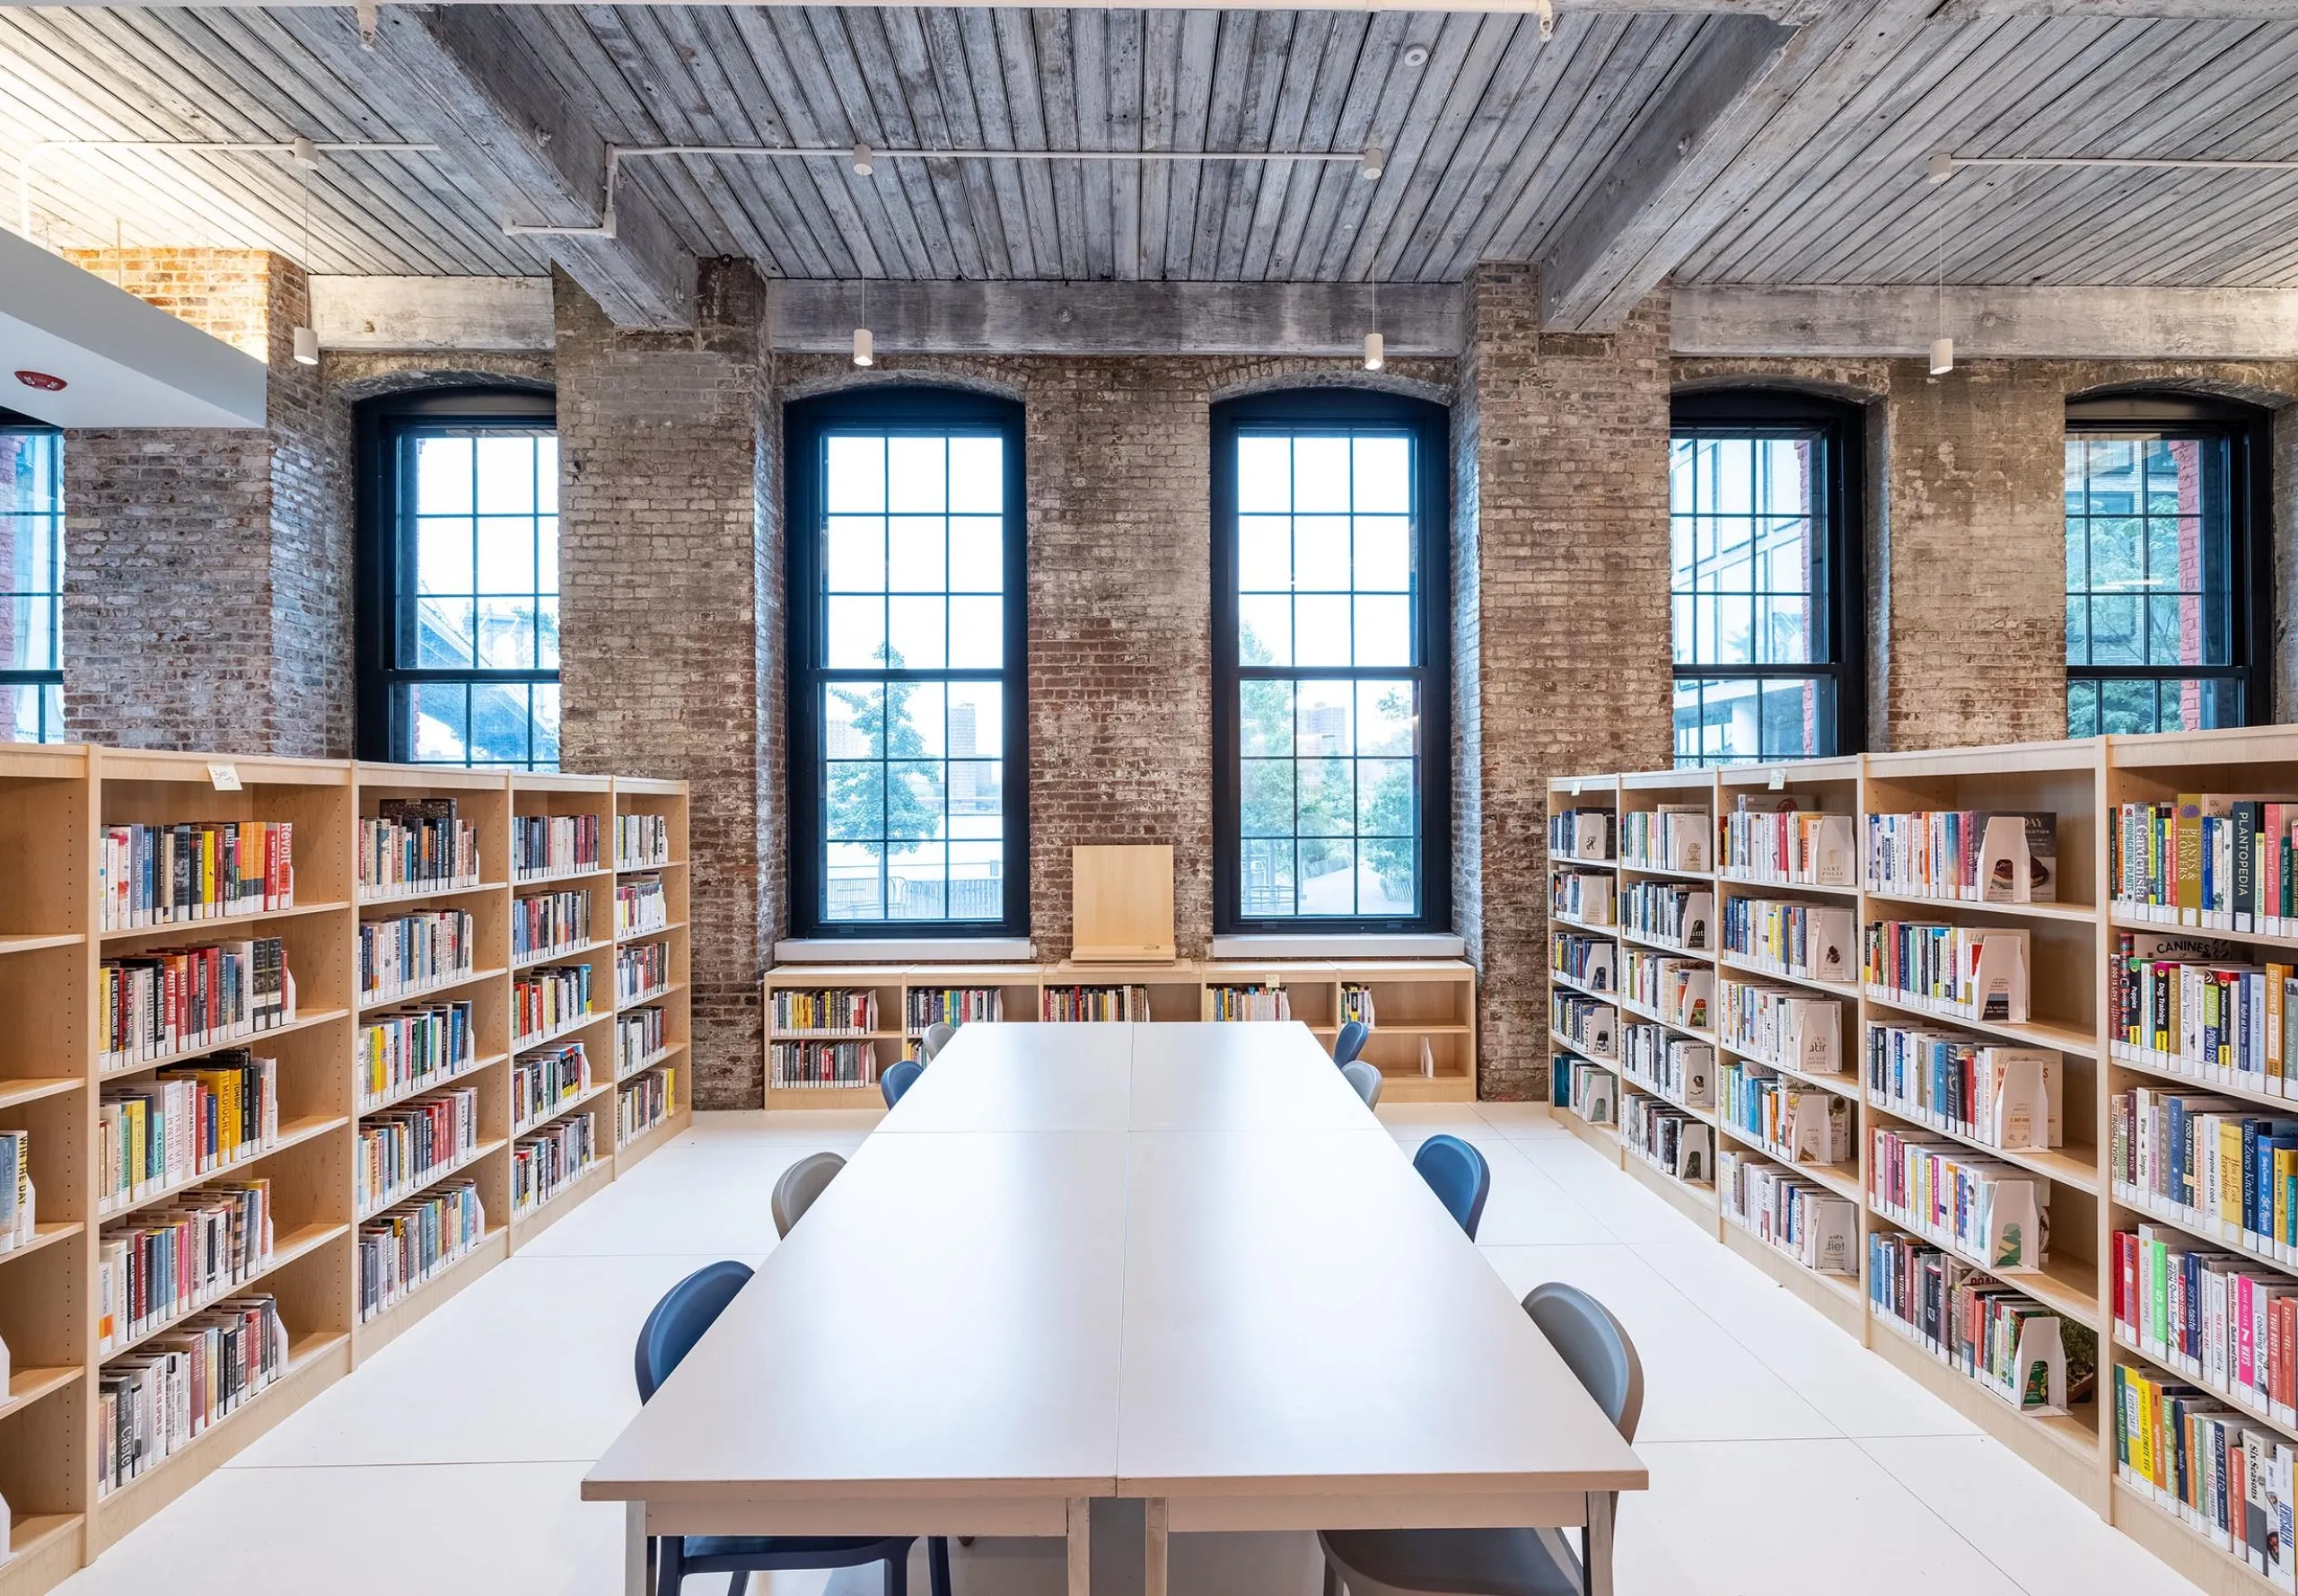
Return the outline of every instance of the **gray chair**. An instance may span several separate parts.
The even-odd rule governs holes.
[[[1340,1072],[1343,1077],[1360,1096],[1368,1109],[1376,1108],[1381,1093],[1384,1078],[1375,1066],[1358,1059],[1343,1065]]]
[[[920,1050],[921,1062],[930,1064],[954,1036],[956,1028],[946,1022],[937,1022],[927,1028],[923,1035]]]
[[[1320,1532],[1320,1543],[1326,1557],[1326,1596],[1342,1584],[1352,1596],[1580,1596],[1585,1588],[1582,1558],[1563,1530],[1550,1529],[1354,1530]],[[1524,1310],[1625,1438],[1632,1443],[1640,1416],[1644,1390],[1640,1361],[1627,1331],[1596,1298],[1572,1285],[1551,1281],[1536,1287],[1523,1300]]]
[[[771,1214],[779,1236],[786,1237],[846,1163],[839,1154],[825,1152],[808,1156],[788,1168],[776,1183],[771,1197]]]

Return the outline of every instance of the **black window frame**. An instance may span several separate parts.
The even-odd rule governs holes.
[[[1801,663],[1732,666],[1688,662],[1671,664],[1671,743],[1673,682],[1683,680],[1831,678],[1834,685],[1834,748],[1815,757],[1837,757],[1865,751],[1867,661],[1865,617],[1868,410],[1861,403],[1789,389],[1742,386],[1678,391],[1671,397],[1670,442],[1689,434],[1732,437],[1802,436],[1817,430],[1825,441],[1823,467],[1813,475],[1827,507],[1819,552],[1824,563],[1822,612],[1828,630],[1828,659]],[[1767,762],[1759,759],[1677,763],[1676,768],[1704,769]],[[1671,653],[1673,657],[1671,601]]]
[[[416,390],[363,400],[355,408],[355,501],[356,539],[355,639],[355,743],[360,759],[395,763],[412,762],[412,728],[399,713],[399,686],[432,681],[559,683],[564,727],[563,669],[514,671],[421,669],[399,664],[396,641],[404,635],[416,548],[404,533],[401,508],[410,490],[412,452],[399,448],[402,437],[434,428],[461,426],[546,427],[557,430],[555,392],[540,388],[473,386]],[[531,763],[475,766],[480,769],[537,769]]]
[[[1214,929],[1215,935],[1289,935],[1410,934],[1452,932],[1452,557],[1451,411],[1440,403],[1386,390],[1335,387],[1278,390],[1223,400],[1210,407],[1214,825]],[[1246,916],[1241,912],[1241,681],[1247,679],[1316,680],[1393,679],[1417,677],[1420,717],[1416,873],[1421,904],[1416,916]],[[1410,434],[1414,450],[1418,664],[1357,667],[1243,666],[1239,662],[1237,439],[1249,431]]]
[[[2136,432],[2225,439],[2230,445],[2228,464],[2230,576],[2244,583],[2229,604],[2230,651],[2235,662],[2225,666],[2066,664],[2066,681],[2233,680],[2241,685],[2244,726],[2275,723],[2273,651],[2276,596],[2272,505],[2274,502],[2272,414],[2260,407],[2229,399],[2173,390],[2129,390],[2068,399],[2063,436]]]
[[[55,600],[51,619],[55,664],[53,668],[20,669],[0,664],[0,690],[27,687],[55,688],[59,706],[58,719],[52,727],[48,723],[48,695],[44,691],[40,694],[39,736],[36,742],[20,746],[48,745],[72,741],[61,707],[63,683],[63,599],[67,510],[63,502],[64,430],[59,426],[0,406],[0,433],[50,434],[57,440],[57,507],[54,516],[49,553]],[[0,695],[0,705],[11,701],[13,693]],[[47,595],[20,595],[9,592],[7,598]]]
[[[867,941],[1027,937],[1031,927],[1030,749],[1028,712],[1027,524],[1024,406],[1017,401],[977,391],[927,384],[875,384],[792,401],[784,406],[785,546],[788,647],[785,661],[788,751],[790,934],[797,938]],[[863,677],[941,681],[996,680],[1003,686],[1003,911],[997,918],[829,920],[823,905],[827,795],[822,721],[815,707],[823,684]],[[998,670],[835,671],[820,662],[828,615],[821,531],[823,448],[828,435],[839,430],[917,435],[996,434],[1004,443],[1003,651]]]

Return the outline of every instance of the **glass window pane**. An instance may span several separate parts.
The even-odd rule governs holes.
[[[1348,513],[1352,477],[1350,440],[1344,436],[1296,435],[1293,441],[1293,507],[1297,513]]]
[[[57,643],[55,628],[55,600],[45,595],[0,599],[0,622],[4,622],[6,636],[0,638],[0,666],[16,670],[47,670],[53,666]]]
[[[889,760],[886,783],[886,833],[893,838],[934,838],[945,836],[945,766],[938,759]]]
[[[2098,734],[2098,688],[2095,681],[2075,680],[2069,683],[2069,736],[2073,738],[2088,737]]]
[[[996,841],[958,841],[949,845],[948,913],[952,919],[998,919],[1004,913],[1003,844]]]
[[[1360,754],[1408,755],[1417,751],[1415,688],[1410,680],[1367,680],[1355,683],[1357,702],[1356,751]]]
[[[477,512],[483,516],[513,515],[530,518],[536,509],[535,454],[531,437],[519,435],[490,435],[476,439]]]
[[[1004,590],[1004,522],[1000,517],[952,517],[949,523],[949,560],[951,591],[996,594]]]
[[[1355,696],[1352,684],[1345,680],[1308,680],[1296,685],[1298,710],[1295,752],[1304,757],[1347,756],[1355,752],[1352,716]]]
[[[884,837],[885,766],[879,761],[833,761],[829,765],[826,782],[825,832],[831,840],[874,840]]]
[[[825,847],[824,896],[823,915],[829,921],[883,919],[882,846],[832,842]]]
[[[1285,681],[1252,680],[1240,681],[1240,754],[1246,758],[1285,754],[1289,750],[1294,734],[1294,685]]]
[[[419,514],[469,514],[473,510],[473,441],[467,437],[422,437],[416,440],[416,512]]]
[[[534,520],[531,518],[488,517],[477,522],[477,592],[485,594],[532,593],[536,576]]]
[[[536,645],[531,600],[483,599],[478,604],[478,662],[482,670],[530,670],[536,667]]]
[[[1296,762],[1298,833],[1303,836],[1346,836],[1355,831],[1354,761],[1340,758],[1304,758]]]
[[[1004,443],[1002,438],[956,436],[948,441],[949,496],[948,509],[952,515],[1001,517],[1004,508]]]
[[[1004,747],[1003,738],[1004,688],[1002,683],[958,681],[948,685],[948,752],[952,759],[1002,756]]]
[[[1306,591],[1346,591],[1351,584],[1350,522],[1344,516],[1302,516],[1294,520],[1294,587]]]
[[[1294,767],[1292,760],[1249,759],[1241,761],[1240,804],[1241,835],[1247,837],[1290,837],[1294,830]]]
[[[1362,595],[1355,600],[1355,655],[1352,662],[1358,666],[1393,666],[1412,664],[1415,657],[1409,600],[1403,595]]]
[[[1360,857],[1357,883],[1358,913],[1367,916],[1408,916],[1419,913],[1415,844],[1408,839],[1362,839],[1358,846]]]
[[[1829,710],[1817,680],[1767,680],[1761,685],[1760,757],[1767,759],[1809,758],[1817,753],[1822,715]]]
[[[1248,835],[1240,846],[1240,910],[1243,916],[1268,917],[1289,916],[1295,912],[1294,874],[1294,846],[1289,835],[1272,839]]]
[[[1403,515],[1409,511],[1410,441],[1402,437],[1358,437],[1354,443],[1353,508],[1358,514],[1372,513]]]
[[[908,844],[890,851],[887,861],[889,901],[886,916],[894,919],[939,919],[948,915],[946,887],[948,861],[945,843],[934,841]]]
[[[1715,599],[1715,631],[1714,649],[1706,661],[1722,664],[1740,664],[1755,662],[1753,652],[1753,600],[1744,595],[1726,592]]]
[[[1000,597],[959,597],[949,600],[949,665],[953,670],[1000,669],[1004,662],[1004,602]]]
[[[1757,635],[1759,660],[1767,663],[1806,663],[1811,660],[1811,600],[1801,596],[1771,596],[1756,600],[1759,626]]]
[[[947,668],[948,659],[946,631],[950,601],[937,595],[931,597],[894,597],[888,601],[888,627],[887,663],[895,669],[934,670]]]
[[[474,603],[469,600],[423,599],[416,606],[417,648],[415,664],[419,668],[469,668],[476,662]]]
[[[559,507],[558,499],[559,450],[557,437],[554,434],[537,436],[534,440],[536,483],[536,509],[539,514],[555,518]]]
[[[896,759],[909,759],[930,755],[938,758],[943,734],[942,684],[895,680],[883,685],[885,716],[883,730],[885,756]]]
[[[863,513],[876,514],[885,512],[885,440],[879,436],[832,436],[825,441],[824,503],[829,514]]]
[[[417,588],[419,592],[466,595],[476,591],[474,584],[473,523],[469,518],[424,516],[417,521]]]
[[[1355,522],[1355,589],[1359,592],[1404,592],[1411,588],[1412,570],[1410,522],[1401,517],[1358,515]]]
[[[536,648],[536,665],[539,669],[556,671],[559,667],[559,601],[555,597],[547,597],[536,601],[533,607]]]
[[[1299,912],[1303,915],[1346,916],[1357,913],[1355,889],[1355,846],[1349,838],[1304,836],[1297,845],[1299,862]]]
[[[1292,522],[1287,516],[1240,516],[1239,523],[1237,585],[1241,592],[1285,592],[1291,588],[1291,549]]]
[[[1237,443],[1238,513],[1243,514],[1287,513],[1292,509],[1291,485],[1291,441],[1284,437],[1240,435]]]
[[[2109,734],[2136,734],[2157,731],[2155,684],[2150,680],[2110,680],[2101,682],[2101,731]]]
[[[1410,837],[1417,834],[1415,823],[1415,762],[1408,759],[1359,759],[1356,776],[1358,805],[1357,831],[1364,837]]]
[[[468,686],[459,681],[445,683],[416,683],[407,686],[407,718],[410,726],[413,758],[418,761],[462,763],[466,758],[469,726]]]
[[[530,759],[531,718],[529,688],[526,683],[474,683],[470,685],[469,755],[473,764],[494,763],[523,765]]]
[[[948,591],[946,562],[947,522],[941,517],[895,516],[889,521],[888,568],[890,590],[898,592],[941,592]]]
[[[2088,628],[2088,598],[2071,594],[2066,601],[2066,621],[2067,662],[2072,665],[2090,663]]]
[[[1240,663],[1251,665],[1286,666],[1293,665],[1291,600],[1284,597],[1245,597],[1239,600],[1239,632],[1238,656]]]
[[[843,682],[828,685],[823,693],[825,738],[822,755],[829,760],[874,759],[884,757],[884,686],[878,683]]]
[[[888,510],[894,513],[947,513],[947,440],[938,436],[896,436],[887,439]]]
[[[825,538],[825,575],[828,590],[834,592],[878,592],[886,587],[886,524],[883,518],[873,516],[835,516],[828,519]]]
[[[1303,595],[1294,600],[1294,662],[1304,667],[1346,666],[1351,663],[1351,600],[1346,595]]]
[[[826,664],[832,669],[857,669],[883,664],[885,654],[885,601],[878,598],[832,598],[828,599],[824,656]]]
[[[2092,659],[2099,664],[2135,664],[2145,662],[2140,625],[2140,599],[2134,595],[2095,594],[2092,599],[2089,633]]]
[[[952,760],[946,767],[949,829],[952,837],[978,840],[1003,837],[1003,766],[1001,760]]]

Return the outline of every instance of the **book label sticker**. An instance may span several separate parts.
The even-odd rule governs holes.
[[[206,767],[214,789],[222,792],[234,792],[241,790],[241,783],[234,763],[226,761],[208,761]]]
[[[1778,791],[1784,789],[1785,783],[1785,773],[1784,768],[1775,768],[1769,776],[1768,788],[1772,791]]]

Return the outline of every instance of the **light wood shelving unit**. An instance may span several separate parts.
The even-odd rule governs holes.
[[[1137,1018],[1163,1022],[1196,1022],[1206,1017],[1208,995],[1217,986],[1284,987],[1294,1020],[1304,1022],[1328,1048],[1337,1038],[1345,989],[1368,988],[1375,1022],[1364,1056],[1383,1072],[1385,1101],[1470,1101],[1476,1097],[1475,978],[1472,967],[1460,960],[1274,961],[1181,960],[1142,965],[1021,962],[989,964],[792,964],[775,967],[765,978],[767,1108],[875,1108],[882,1101],[876,1084],[774,1086],[773,1056],[776,1043],[861,1041],[871,1048],[873,1073],[915,1053],[917,1033],[905,1024],[911,994],[983,987],[998,991],[1004,1022],[1040,1022],[1044,993],[1078,988],[1146,988],[1147,1012]],[[778,1030],[773,1024],[777,993],[870,990],[876,998],[877,1026],[860,1031]],[[1435,1074],[1422,1074],[1418,1051],[1423,1039],[1428,1042]]]
[[[0,1254],[0,1335],[12,1351],[15,1373],[0,1399],[0,1491],[13,1510],[13,1557],[0,1565],[0,1596],[38,1596],[83,1565],[690,1121],[686,784],[92,748],[0,747],[0,1129],[29,1130],[39,1224],[34,1243]],[[259,1175],[271,1181],[275,1250],[260,1276],[224,1294],[272,1293],[288,1332],[289,1364],[274,1383],[146,1472],[99,1496],[95,1462],[101,1369],[128,1346],[100,1351],[94,1319],[97,1244],[101,1232],[183,1188]],[[602,820],[601,869],[561,884],[592,892],[594,1015],[573,1030],[587,1042],[594,1087],[547,1118],[593,1115],[593,1169],[528,1215],[510,1214],[513,898],[542,886],[510,879],[510,816],[579,810]],[[478,1088],[480,1132],[475,1152],[417,1182],[413,1196],[455,1177],[476,1180],[489,1229],[478,1246],[364,1322],[359,1320],[354,1163],[361,1119],[448,1084]],[[239,1047],[278,1060],[279,1139],[253,1157],[97,1213],[97,1107],[102,1093],[180,1060]],[[155,1062],[105,1070],[98,1056],[101,961],[143,950],[199,946],[255,935],[280,937],[297,992],[294,1022]],[[119,932],[101,930],[97,901],[101,830],[106,825],[246,820],[294,821],[294,908]],[[480,883],[385,895],[359,889],[355,820],[389,798],[450,798],[478,833]],[[671,1072],[666,1118],[617,1147],[613,954],[645,941],[670,947],[671,986],[647,1002],[664,1010],[665,1047],[630,1073]],[[452,1073],[363,1107],[354,1067],[356,1026],[396,1009],[467,998],[472,1004],[472,1059]],[[357,975],[359,923],[440,908],[462,908],[474,919],[472,973],[387,997],[362,1000]],[[617,811],[666,818],[671,863],[617,873],[612,819]],[[616,881],[661,877],[671,926],[614,940]]]
[[[2112,1235],[2143,1223],[2187,1233],[2197,1248],[2241,1251],[2262,1267],[2298,1279],[2298,1266],[2117,1197],[2107,1169],[2113,1096],[2136,1085],[2219,1095],[2291,1112],[2292,1098],[2160,1068],[2115,1043],[2110,991],[2120,932],[2180,929],[2115,903],[2108,837],[2120,803],[2163,802],[2182,792],[2298,795],[2298,726],[2084,740],[1681,771],[1566,777],[1549,783],[1549,808],[1638,808],[1658,794],[1728,814],[1740,794],[1781,788],[1818,798],[1820,810],[1855,815],[1855,850],[1864,851],[1865,816],[1942,808],[2052,812],[2057,817],[2057,902],[1995,905],[1869,891],[1863,856],[1854,889],[1739,880],[1718,865],[1716,945],[1698,954],[1724,978],[1834,996],[1843,1003],[1846,1074],[1797,1077],[1852,1101],[1855,1165],[1816,1173],[1743,1139],[1718,1116],[1725,1142],[1858,1198],[1860,1279],[1820,1275],[1728,1219],[1715,1188],[1687,1188],[1631,1153],[1615,1124],[1590,1124],[1559,1105],[1558,1120],[1894,1366],[1899,1368],[2214,1596],[2258,1596],[2278,1588],[2118,1473],[2112,1366],[2132,1367],[2160,1381],[2196,1383],[2114,1334]],[[2027,1416],[1917,1344],[1868,1300],[1867,1236],[1900,1230],[1869,1195],[1867,1163],[1876,1127],[1922,1129],[2045,1177],[2050,1182],[2049,1259],[2041,1273],[2004,1272],[1995,1277],[2097,1334],[2096,1387],[2069,1415]],[[1763,969],[1721,949],[1725,901],[1741,897],[1855,906],[1856,928],[1889,919],[2024,929],[2031,943],[2030,1022],[1990,1024],[1947,1016],[1860,984],[1827,983]],[[2005,1151],[1899,1112],[1867,1090],[1864,1042],[1869,1022],[1908,1023],[2059,1052],[2064,1066],[2065,1144],[2046,1152]],[[2194,934],[2247,947],[2251,960],[2288,959],[2298,938],[2206,926]],[[1617,1059],[1599,1058],[1552,1033],[1551,1056],[1594,1064],[1634,1092]],[[1613,928],[1552,920],[1557,927],[1614,940],[1616,960],[1642,941]],[[1552,858],[1551,873],[1595,868],[1637,880],[1632,865]],[[2298,1429],[2254,1414],[2259,1427],[2298,1439]],[[1588,989],[1551,969],[1552,992]]]

